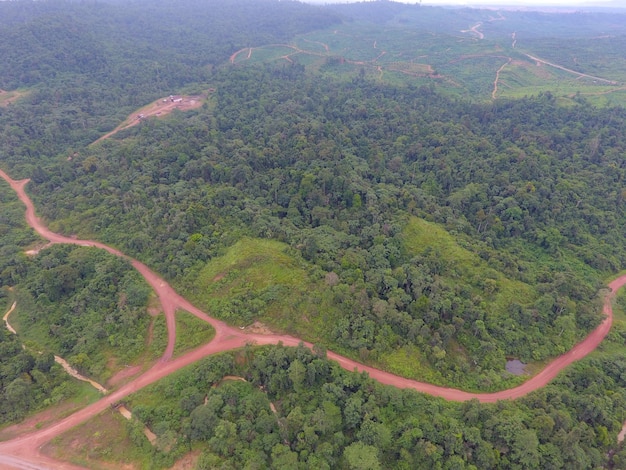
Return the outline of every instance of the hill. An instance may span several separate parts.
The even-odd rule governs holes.
[[[190,0],[182,2],[0,2],[0,151],[0,164],[14,177],[27,177],[36,209],[52,230],[74,237],[100,240],[146,263],[201,308],[237,327],[259,326],[317,343],[317,356],[279,361],[276,378],[261,378],[253,355],[266,355],[250,346],[225,373],[241,373],[284,401],[284,423],[293,411],[291,431],[265,425],[290,448],[267,446],[262,462],[308,461],[302,439],[331,441],[325,430],[307,429],[291,404],[303,398],[281,395],[305,373],[313,385],[325,348],[407,377],[470,390],[503,390],[525,380],[506,371],[506,360],[519,359],[532,371],[571,348],[602,320],[599,289],[626,264],[625,111],[622,104],[626,72],[622,50],[626,31],[620,14],[587,13],[561,14],[407,6],[387,1],[319,8],[294,2]],[[586,467],[599,467],[620,450],[613,445],[623,413],[621,375],[621,328],[611,335],[609,350],[570,371],[555,386],[521,405],[505,404],[518,426],[512,431],[475,404],[448,414],[464,424],[445,428],[460,438],[454,444],[425,430],[406,435],[407,449],[399,449],[380,422],[395,423],[396,414],[405,412],[388,389],[371,414],[350,424],[348,403],[338,400],[346,428],[336,425],[338,448],[329,450],[326,463],[358,468],[358,449],[388,464],[427,465],[411,448],[420,445],[452,468],[459,457],[485,468],[562,467],[578,460],[553,449],[577,449]],[[112,362],[139,361],[149,340],[148,291],[125,261],[82,248],[49,248],[33,259],[21,253],[36,239],[20,226],[11,200],[3,196],[1,268],[2,298],[20,298],[20,331],[32,345],[71,355],[87,372],[107,379]],[[209,96],[203,105],[126,122],[164,96]],[[141,407],[139,413],[161,438],[159,453],[178,448],[177,426]],[[367,380],[330,374],[367,409]],[[598,403],[585,393],[584,406],[563,390],[573,383],[581,390],[592,381],[599,383]],[[193,336],[194,323],[185,319],[189,348],[212,336],[210,331]],[[566,411],[550,409],[547,396],[564,395]],[[215,447],[205,459],[230,460],[229,450]],[[245,385],[231,393],[267,400]],[[10,376],[28,385],[30,369]],[[239,435],[239,429],[223,423],[221,432]],[[476,450],[495,435],[482,456]],[[485,432],[478,445],[471,432]],[[383,439],[380,454],[371,450]]]

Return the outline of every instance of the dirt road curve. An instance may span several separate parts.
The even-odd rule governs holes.
[[[7,181],[26,207],[26,220],[40,235],[54,243],[62,243],[98,247],[118,256],[128,259],[154,289],[160,301],[167,320],[168,334],[168,345],[160,361],[142,375],[96,402],[48,427],[0,444],[0,468],[35,469],[72,469],[79,468],[53,460],[38,453],[40,446],[62,433],[94,416],[128,395],[208,355],[241,347],[249,343],[258,345],[282,343],[287,346],[297,346],[302,340],[286,335],[247,334],[207,315],[175,292],[169,284],[141,262],[128,257],[119,251],[99,242],[70,238],[51,232],[36,215],[32,202],[24,190],[28,180],[15,181],[0,169],[0,176]],[[606,296],[603,312],[606,316],[602,323],[581,342],[572,349],[549,364],[538,374],[516,388],[493,393],[471,393],[455,389],[442,387],[407,379],[363,365],[328,350],[328,358],[337,361],[344,369],[364,371],[379,382],[402,388],[409,388],[448,400],[461,401],[476,399],[482,402],[494,402],[500,400],[518,398],[546,385],[564,368],[587,355],[596,348],[610,330],[613,316],[611,302],[614,292],[626,283],[626,274],[609,284],[612,293]],[[176,359],[171,359],[175,341],[175,313],[176,309],[183,309],[208,322],[216,329],[216,335],[211,342]],[[309,343],[303,342],[309,347],[313,346]]]

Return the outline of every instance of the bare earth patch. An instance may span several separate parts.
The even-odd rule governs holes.
[[[134,112],[121,124],[112,131],[97,139],[94,143],[101,141],[117,133],[122,130],[132,127],[151,117],[163,117],[169,114],[175,110],[186,111],[200,107],[205,101],[207,95],[197,95],[195,96],[172,96],[159,99],[152,103]]]
[[[223,279],[226,275],[226,273],[218,273],[212,280],[213,282],[217,282]]]
[[[267,335],[272,335],[273,333],[267,326],[262,323],[258,321],[255,321],[254,323],[244,328],[244,330],[248,333]]]
[[[24,96],[28,95],[28,91],[21,91],[17,90],[13,91],[7,91],[0,89],[0,107],[4,107],[8,106]]]
[[[199,450],[190,452],[174,463],[170,470],[190,470],[195,469],[198,460],[201,453]]]
[[[39,244],[28,250],[24,252],[25,254],[29,256],[33,256],[37,255],[40,251],[52,245],[50,244],[52,243],[47,243],[43,244]]]
[[[141,366],[137,365],[137,366],[126,367],[118,372],[109,379],[106,383],[108,388],[114,388],[129,381],[129,379],[140,373],[142,370]]]

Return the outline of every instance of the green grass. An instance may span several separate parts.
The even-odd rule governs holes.
[[[223,256],[211,260],[199,273],[196,284],[206,289],[201,295],[201,299],[207,300],[214,297],[224,297],[234,288],[245,285],[250,285],[257,289],[262,289],[271,285],[280,284],[292,287],[298,287],[304,284],[306,277],[306,272],[287,251],[288,245],[272,240],[245,238],[232,245]]]
[[[174,352],[175,357],[183,354],[188,351],[205,344],[211,341],[215,335],[215,330],[211,325],[188,312],[179,310],[176,314],[176,342]]]
[[[307,271],[307,265],[300,259],[289,252],[290,247],[283,243],[271,240],[247,238],[242,239],[228,249],[224,255],[208,262],[193,279],[186,279],[184,285],[193,285],[188,293],[194,302],[207,309],[210,314],[236,324],[243,326],[259,318],[264,318],[279,324],[287,320],[292,321],[293,306],[297,303],[300,296],[314,287]],[[290,319],[284,318],[289,313]]]
[[[550,92],[562,98],[563,105],[571,104],[572,97],[579,93],[595,105],[606,106],[626,103],[626,93],[618,90],[626,81],[626,62],[622,57],[623,41],[579,39],[537,39],[521,41],[513,48],[510,33],[502,34],[503,22],[484,22],[485,32],[494,27],[494,34],[487,34],[482,41],[451,26],[446,27],[424,24],[422,19],[413,18],[405,25],[399,24],[380,26],[355,22],[295,37],[289,44],[298,48],[299,52],[282,45],[257,45],[248,60],[246,50],[236,57],[237,64],[252,64],[285,61],[284,55],[312,70],[337,79],[352,79],[362,68],[367,78],[392,84],[433,85],[445,95],[470,96],[477,101],[491,101],[497,70],[511,58],[511,62],[501,70],[497,98],[517,98]],[[524,52],[573,70],[619,82],[621,86],[612,86],[547,65],[538,66],[533,60],[525,56]],[[461,28],[466,28],[482,19],[477,18]],[[546,31],[533,31],[540,38]],[[409,24],[417,19],[419,25]]]
[[[61,435],[43,447],[43,453],[65,461],[69,461],[87,468],[109,468],[113,465],[121,468],[128,463],[132,463],[134,468],[151,469],[153,448],[142,434],[140,429],[133,429],[130,423],[119,413],[111,409],[107,409],[99,415]]]
[[[498,315],[505,311],[507,307],[513,300],[523,305],[530,305],[538,296],[530,285],[517,280],[510,279],[491,267],[475,253],[461,246],[459,240],[437,224],[414,217],[409,220],[403,232],[403,238],[405,247],[409,253],[414,255],[423,254],[428,250],[433,250],[446,266],[446,270],[442,275],[445,281],[451,285],[457,282],[462,282],[470,286],[474,294],[480,295],[489,301],[489,311],[493,314]]]
[[[152,329],[150,341],[148,348],[150,358],[155,359],[161,357],[167,347],[168,339],[166,320],[164,314],[160,314],[153,318],[151,327]]]

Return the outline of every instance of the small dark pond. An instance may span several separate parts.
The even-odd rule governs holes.
[[[506,363],[506,370],[511,373],[515,375],[522,375],[526,372],[525,371],[526,364],[517,359],[509,359]]]

